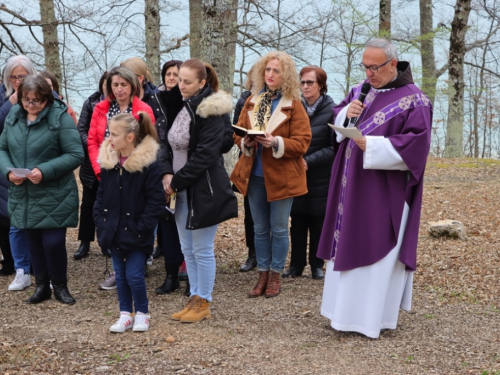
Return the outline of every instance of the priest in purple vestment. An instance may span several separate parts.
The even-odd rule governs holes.
[[[333,108],[335,125],[343,127],[357,127],[363,136],[354,140],[335,132],[339,147],[333,167],[328,197],[327,210],[317,256],[328,260],[322,304],[321,313],[331,320],[331,325],[335,330],[357,332],[376,339],[382,329],[396,329],[399,308],[410,310],[413,273],[416,267],[416,255],[423,187],[423,176],[430,145],[432,114],[431,102],[414,83],[408,62],[399,61],[395,47],[389,40],[373,38],[366,43],[361,66],[368,78],[352,89],[348,96],[338,105]],[[367,82],[370,86],[364,103],[358,100],[362,85]],[[358,122],[350,121],[352,117],[358,117]]]

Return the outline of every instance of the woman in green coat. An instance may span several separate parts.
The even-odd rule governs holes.
[[[53,96],[51,88],[44,78],[38,75],[30,75],[24,79],[18,90],[18,102],[10,111],[5,121],[4,130],[0,137],[0,172],[4,174],[10,182],[8,204],[12,226],[25,230],[36,283],[36,292],[25,302],[38,303],[51,298],[50,280],[52,282],[56,299],[65,304],[76,303],[67,288],[67,257],[65,241],[67,227],[75,227],[78,223],[78,191],[73,172],[83,161],[84,155],[79,135],[73,120],[67,113],[67,106]]]

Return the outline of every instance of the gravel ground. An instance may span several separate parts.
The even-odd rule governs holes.
[[[499,232],[500,162],[466,159],[447,160],[431,159],[428,166],[420,235],[418,269],[414,277],[413,306],[411,313],[401,312],[397,330],[384,332],[376,341],[358,334],[338,332],[330,328],[328,320],[319,315],[323,282],[312,280],[308,268],[300,279],[284,279],[282,295],[272,299],[249,299],[245,296],[258,277],[255,271],[246,274],[238,273],[239,263],[245,259],[243,220],[239,218],[220,225],[216,242],[217,274],[211,320],[190,326],[169,320],[169,315],[182,308],[186,301],[179,291],[168,296],[157,296],[153,290],[162,283],[164,276],[163,258],[155,260],[147,280],[151,314],[151,331],[144,333],[110,334],[109,327],[119,315],[116,292],[98,290],[97,285],[102,281],[105,261],[95,244],[87,259],[76,262],[71,258],[78,246],[75,229],[68,231],[70,289],[77,301],[74,306],[64,306],[53,299],[32,307],[23,302],[34,290],[33,286],[22,292],[6,292],[12,277],[1,277],[0,285],[0,373],[11,374],[266,374],[500,374],[500,266]],[[427,221],[454,219],[464,222],[468,237],[467,241],[433,239],[427,236]]]

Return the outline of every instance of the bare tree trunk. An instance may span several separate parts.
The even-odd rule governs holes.
[[[436,76],[436,68],[434,48],[434,34],[432,21],[433,19],[432,0],[419,0],[420,10],[420,37],[421,51],[422,73],[422,90],[428,97],[434,106],[437,79]]]
[[[199,58],[211,64],[217,72],[219,79],[221,88],[231,93],[233,89],[235,58],[235,49],[237,37],[237,12],[238,0],[190,0],[190,53],[192,58]]]
[[[380,0],[379,7],[379,32],[381,37],[390,38],[391,36],[391,0]]]
[[[463,155],[463,137],[464,115],[464,105],[463,101],[464,89],[464,58],[466,50],[465,39],[468,20],[471,8],[471,0],[457,0],[455,7],[455,14],[452,23],[452,29],[450,37],[449,71],[448,96],[448,114],[446,138],[444,157],[459,157]]]
[[[159,0],[145,0],[145,42],[146,52],[145,54],[146,62],[156,84],[161,83],[160,58],[160,23]]]
[[[60,82],[62,77],[61,68],[57,27],[57,22],[55,16],[54,4],[53,0],[40,0],[40,11],[42,28],[43,38],[43,44],[45,60],[45,65],[46,69],[52,72]]]

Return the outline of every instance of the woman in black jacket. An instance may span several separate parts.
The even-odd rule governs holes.
[[[323,260],[318,258],[316,254],[325,215],[328,190],[332,166],[334,158],[333,133],[328,124],[333,122],[333,115],[332,108],[335,104],[332,98],[326,94],[327,90],[327,75],[323,69],[315,66],[303,67],[300,73],[303,103],[310,119],[312,138],[311,144],[304,156],[304,165],[306,169],[308,194],[294,198],[291,213],[291,256],[290,267],[281,277],[300,277],[307,263],[307,238],[309,232],[309,262],[313,279],[323,279]]]
[[[221,152],[225,145],[226,131],[224,116],[232,110],[232,101],[230,95],[218,90],[218,82],[216,74],[212,67],[196,59],[190,59],[182,64],[179,74],[179,85],[170,91],[170,98],[178,97],[165,103],[167,120],[165,132],[159,132],[163,136],[161,140],[160,165],[162,170],[164,191],[171,197],[175,193],[176,204],[175,218],[190,280],[191,297],[184,310],[172,315],[172,319],[188,323],[210,318],[209,302],[211,301],[216,269],[214,250],[214,241],[218,224],[226,220],[237,216],[237,200],[231,189],[229,178],[225,169]],[[179,95],[184,101],[179,101]]]
[[[78,238],[81,241],[79,249],[74,253],[74,259],[79,260],[87,256],[90,249],[90,242],[94,241],[95,235],[95,228],[93,216],[93,208],[96,198],[99,183],[95,175],[89,158],[88,149],[88,134],[93,111],[97,103],[104,99],[104,88],[108,72],[104,72],[99,81],[98,91],[94,92],[83,104],[77,127],[81,138],[85,154],[85,158],[80,168],[79,175],[83,188],[82,199],[80,210],[80,218]],[[100,250],[106,255],[103,249]]]

